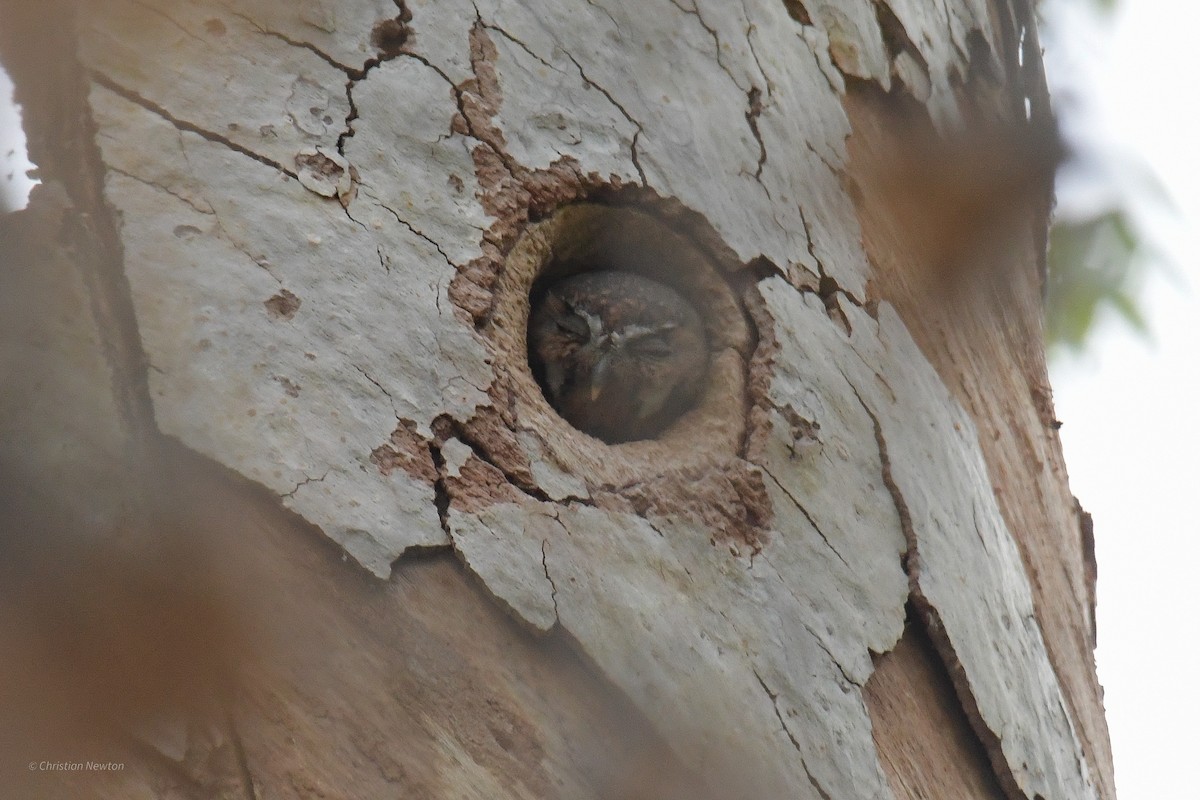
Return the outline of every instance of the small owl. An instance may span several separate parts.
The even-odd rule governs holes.
[[[653,437],[695,402],[708,368],[709,352],[702,322],[695,308],[671,287],[633,273],[606,270],[585,272],[551,284],[532,309],[529,327],[529,347],[532,366],[551,405],[573,426],[610,444]]]

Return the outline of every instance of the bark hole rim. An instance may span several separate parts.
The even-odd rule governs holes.
[[[642,200],[633,206],[582,201],[565,205],[527,226],[506,256],[496,289],[496,304],[488,335],[497,346],[498,367],[506,371],[513,386],[520,427],[534,431],[555,454],[558,462],[598,484],[618,485],[671,469],[737,457],[742,450],[747,423],[746,393],[748,365],[758,340],[730,277],[744,265],[712,254],[712,249],[699,244],[717,236],[704,219],[679,219],[666,201],[660,217],[654,204]],[[710,352],[707,377],[694,403],[653,437],[609,444],[575,428],[550,405],[530,363],[528,332],[532,304],[550,283],[588,270],[620,267],[619,271],[634,273],[672,288],[699,312]]]

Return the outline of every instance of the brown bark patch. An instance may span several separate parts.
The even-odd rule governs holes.
[[[618,489],[594,491],[597,507],[634,513],[644,517],[681,518],[696,524],[701,529],[709,531],[714,544],[748,545],[754,553],[760,551],[765,543],[765,534],[772,517],[772,509],[761,472],[749,462],[738,459],[710,466],[673,470],[640,483]]]
[[[419,480],[430,485],[436,482],[438,475],[426,440],[417,433],[415,422],[402,420],[387,441],[371,452],[370,461],[386,476],[398,469]]]
[[[535,482],[528,458],[516,435],[517,424],[513,398],[509,387],[495,380],[489,388],[489,394],[493,400],[493,405],[479,407],[475,416],[465,424],[460,435],[485,454],[488,460],[516,482],[525,486],[533,486]]]
[[[293,318],[300,307],[302,303],[301,299],[290,291],[283,289],[263,303],[269,317],[276,320],[280,319],[289,320]]]
[[[443,482],[450,500],[450,508],[467,513],[475,513],[493,504],[508,503],[523,503],[529,498],[514,486],[500,469],[472,453],[459,468],[456,475],[447,474]]]
[[[963,800],[1004,800],[1005,795],[992,773],[987,757],[963,712],[935,649],[919,628],[909,626],[894,649],[876,659],[875,670],[864,688],[864,700],[872,721],[872,732],[882,767],[897,800],[916,800],[920,798],[959,798]]]

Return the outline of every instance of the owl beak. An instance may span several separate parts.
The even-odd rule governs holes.
[[[593,370],[590,389],[590,398],[593,403],[597,400],[607,381],[611,363],[612,353],[605,353],[601,357]]]

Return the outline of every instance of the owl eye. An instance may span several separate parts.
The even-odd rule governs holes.
[[[555,322],[559,331],[580,339],[587,339],[590,333],[587,321],[575,314],[567,314],[556,317]]]
[[[640,356],[655,358],[664,358],[672,355],[673,351],[670,343],[665,334],[652,334],[635,338],[629,343],[629,347],[632,352]]]

